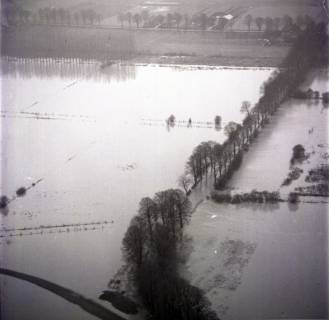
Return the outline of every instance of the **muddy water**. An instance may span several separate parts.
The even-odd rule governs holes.
[[[248,206],[218,205],[206,200],[194,214],[192,223],[188,231],[193,237],[193,250],[187,266],[188,270],[187,277],[191,282],[205,291],[221,319],[309,318],[327,318],[328,288],[327,284],[328,264],[327,256],[328,246],[327,229],[328,219],[328,204],[303,204],[298,207],[289,207],[286,203],[275,206]]]
[[[220,205],[207,200],[202,203],[194,214],[188,231],[192,236],[194,249],[187,265],[187,278],[206,292],[219,316],[224,320],[238,319],[291,318],[328,318],[328,217],[329,211],[327,198],[312,199],[304,197],[299,205],[290,205],[283,203],[272,205]],[[298,186],[306,186],[305,177],[308,170],[328,161],[328,107],[320,103],[290,100],[281,107],[250,148],[249,152],[245,154],[242,166],[234,175],[229,185],[237,191],[263,190],[278,191],[284,196]],[[300,178],[287,187],[280,187],[289,170],[292,147],[297,144],[303,144],[309,157],[305,162],[296,165],[304,171]],[[321,92],[328,90],[328,72],[318,72],[311,76],[306,86]],[[311,200],[318,203],[305,203]]]
[[[131,218],[135,214],[139,200],[144,196],[151,196],[158,190],[176,186],[178,176],[183,172],[185,162],[195,146],[201,141],[210,140],[223,141],[223,131],[216,131],[212,121],[217,114],[223,117],[223,122],[242,120],[240,112],[241,98],[255,102],[259,96],[259,88],[269,75],[271,70],[231,70],[183,67],[131,66],[101,66],[92,62],[86,64],[79,61],[17,61],[5,62],[2,80],[2,179],[1,193],[12,197],[19,186],[32,186],[24,197],[16,199],[10,204],[8,213],[1,216],[1,228],[20,228],[100,222],[108,222],[103,224],[38,230],[24,230],[7,232],[1,242],[1,266],[41,277],[69,288],[94,299],[105,289],[108,281],[121,265],[121,240]],[[17,280],[1,277],[2,285],[3,319],[12,319],[51,319],[90,319],[87,314],[44,291]],[[167,128],[164,120],[174,113],[178,122],[174,128]],[[186,121],[192,118],[192,127],[188,128]]]
[[[250,148],[250,152],[246,153],[244,157],[243,167],[235,174],[229,184],[229,186],[241,191],[249,191],[253,189],[262,190],[280,190],[280,192],[287,193],[297,186],[302,185],[307,171],[321,163],[325,163],[329,150],[329,135],[328,131],[329,115],[328,117],[329,106],[322,103],[322,101],[306,101],[292,99],[282,105],[266,127],[260,132],[259,136]],[[286,178],[290,168],[290,160],[292,156],[292,148],[298,144],[302,144],[309,158],[301,164],[297,164],[304,172],[300,179],[287,188],[280,188],[283,181]],[[304,85],[302,89],[313,88],[321,93],[329,90],[329,73],[325,71],[319,71],[312,75]]]

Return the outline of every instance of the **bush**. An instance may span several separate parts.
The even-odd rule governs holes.
[[[292,192],[290,194],[289,192],[288,201],[288,202],[293,203],[297,203],[299,199],[299,197],[298,193]]]
[[[290,162],[293,164],[297,161],[302,161],[306,159],[305,150],[305,148],[300,144],[293,146],[293,154]]]
[[[236,194],[232,197],[231,202],[233,204],[238,204],[242,202],[243,202],[243,200],[242,195],[238,194]]]
[[[9,200],[7,196],[1,196],[0,199],[0,209],[5,209],[7,207]]]
[[[21,188],[17,189],[16,194],[18,197],[24,196],[25,195],[27,190],[26,189],[25,187],[19,187]]]
[[[216,126],[220,126],[221,122],[221,117],[218,115],[217,115],[214,120]]]
[[[215,191],[214,190],[211,194],[211,199],[218,203],[230,203],[232,199],[232,197],[230,193],[219,193]]]

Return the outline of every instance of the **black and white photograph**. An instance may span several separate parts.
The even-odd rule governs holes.
[[[0,0],[0,165],[0,320],[274,320],[329,319],[329,218],[329,17],[328,0]]]

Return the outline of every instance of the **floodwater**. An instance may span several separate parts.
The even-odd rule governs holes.
[[[215,130],[213,123],[214,115],[221,115],[224,125],[229,121],[241,121],[242,117],[240,113],[241,99],[257,102],[260,85],[269,77],[271,70],[261,69],[230,70],[217,68],[190,67],[128,66],[121,65],[101,66],[95,62],[17,59],[13,61],[3,60],[1,121],[2,147],[2,179],[1,193],[13,198],[17,189],[23,186],[30,187],[24,197],[14,198],[9,207],[9,211],[1,216],[1,234],[6,236],[1,239],[1,266],[43,278],[76,291],[95,300],[121,265],[121,240],[132,216],[136,213],[139,200],[165,188],[176,187],[179,175],[183,173],[186,160],[199,142],[211,140],[224,141],[223,130]],[[3,319],[89,319],[93,318],[76,307],[53,295],[28,283],[2,276],[2,305]],[[173,113],[177,121],[176,127],[168,128],[164,122]],[[24,229],[45,226],[61,226],[56,228]],[[187,127],[188,118],[192,118],[192,127]],[[4,228],[16,229],[5,233]]]
[[[270,123],[261,131],[258,137],[252,145],[249,152],[245,154],[244,158],[243,167],[233,177],[228,185],[238,191],[250,191],[254,189],[260,190],[279,191],[282,193],[288,193],[293,190],[296,186],[305,186],[303,182],[308,170],[314,168],[319,164],[328,162],[329,148],[329,135],[328,131],[329,115],[329,106],[320,101],[310,100],[306,102],[302,100],[291,99],[283,104],[278,110],[272,118]],[[302,144],[308,157],[307,161],[297,165],[301,169],[304,171],[302,176],[289,187],[279,188],[289,172],[293,147],[298,144]],[[314,74],[312,74],[306,83],[302,87],[303,90],[310,88],[321,93],[329,90],[329,71],[319,70]]]
[[[221,319],[227,320],[288,318],[295,319],[328,319],[328,217],[329,213],[328,198],[301,197],[301,203],[295,204],[282,203],[269,205],[253,204],[228,205],[216,204],[206,199],[197,209],[187,230],[193,238],[192,244],[193,250],[188,261],[186,275],[191,282],[205,291]],[[238,192],[257,190],[279,191],[283,198],[296,187],[309,185],[304,179],[309,169],[328,162],[329,142],[328,131],[328,107],[320,102],[290,100],[283,104],[246,153],[241,167],[234,175],[230,182],[229,186]],[[302,144],[309,156],[307,160],[295,165],[304,171],[300,178],[288,186],[281,186],[289,171],[292,148],[297,144]],[[329,76],[328,71],[317,71],[304,86],[322,92],[328,90]]]
[[[186,230],[193,238],[193,249],[187,265],[187,278],[195,285],[204,290],[207,296],[212,303],[212,308],[217,312],[221,319],[227,320],[236,319],[268,319],[289,318],[294,319],[324,319],[328,317],[327,305],[328,301],[328,287],[327,283],[328,265],[327,255],[328,249],[328,205],[321,203],[312,204],[306,203],[294,208],[285,203],[264,206],[256,205],[222,205],[206,200],[198,209],[193,216],[191,226]]]

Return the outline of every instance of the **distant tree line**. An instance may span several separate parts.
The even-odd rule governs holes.
[[[134,14],[130,12],[123,13],[119,13],[117,17],[120,24],[122,28],[126,26],[131,27],[133,26],[147,28],[165,28],[188,29],[198,29],[205,30],[215,24],[216,20],[215,16],[207,16],[205,13],[197,14],[191,16],[187,14],[182,14],[177,12],[162,14],[151,15],[147,10],[143,10],[142,12]]]
[[[47,7],[41,8],[36,12],[31,12],[33,11],[23,9],[19,7],[9,7],[11,8],[6,8],[3,12],[4,17],[9,25],[24,24],[47,24],[70,25],[89,25],[100,24],[103,17],[92,9],[86,9],[75,11],[69,9],[59,8],[53,8]]]
[[[148,10],[144,10],[136,13],[127,12],[118,14],[117,18],[122,28],[126,27],[149,28],[190,29],[207,30],[207,29],[216,30],[223,30],[230,20],[224,16],[218,16],[217,13],[208,15],[205,13],[201,13],[190,15],[177,12],[169,12],[166,14],[150,14]],[[264,31],[268,32],[279,31],[289,31],[300,32],[315,23],[312,17],[308,15],[299,15],[294,19],[289,15],[285,15],[282,17],[260,17],[262,16],[253,17],[250,13],[242,18],[244,24],[247,26],[249,33],[252,29],[252,25],[256,27],[257,31]],[[235,21],[240,17],[234,17]]]
[[[289,15],[285,15],[282,17],[274,17],[276,18],[268,17],[259,17],[261,16],[254,17],[249,14],[244,17],[244,23],[247,27],[249,32],[254,24],[258,31],[265,31],[269,32],[274,31],[300,31],[305,29],[309,27],[315,23],[312,17],[308,15],[299,15],[294,19]]]
[[[224,131],[227,136],[225,142],[221,144],[212,141],[200,143],[193,151],[186,164],[185,173],[179,179],[180,185],[189,193],[191,189],[204,179],[208,178],[209,173],[213,174],[214,185],[216,189],[223,189],[229,179],[242,162],[242,151],[248,148],[248,146],[258,134],[260,129],[268,122],[270,117],[279,107],[282,102],[293,94],[304,81],[308,72],[314,67],[318,66],[324,63],[327,64],[328,40],[325,24],[321,23],[317,25],[311,25],[299,36],[289,54],[284,61],[282,65],[281,71],[274,72],[270,79],[262,86],[262,95],[258,102],[252,107],[249,102],[242,102],[241,111],[246,115],[241,125],[234,122],[230,122],[224,127]]]
[[[140,201],[138,213],[131,221],[122,242],[123,256],[131,271],[131,278],[143,303],[150,313],[152,319],[164,320],[171,319],[200,319],[215,320],[219,318],[209,308],[209,303],[201,290],[191,285],[178,275],[178,266],[181,259],[180,254],[180,244],[182,243],[184,226],[189,222],[191,214],[191,203],[185,193],[178,189],[170,189],[163,191],[157,192],[153,198],[145,197]]]

